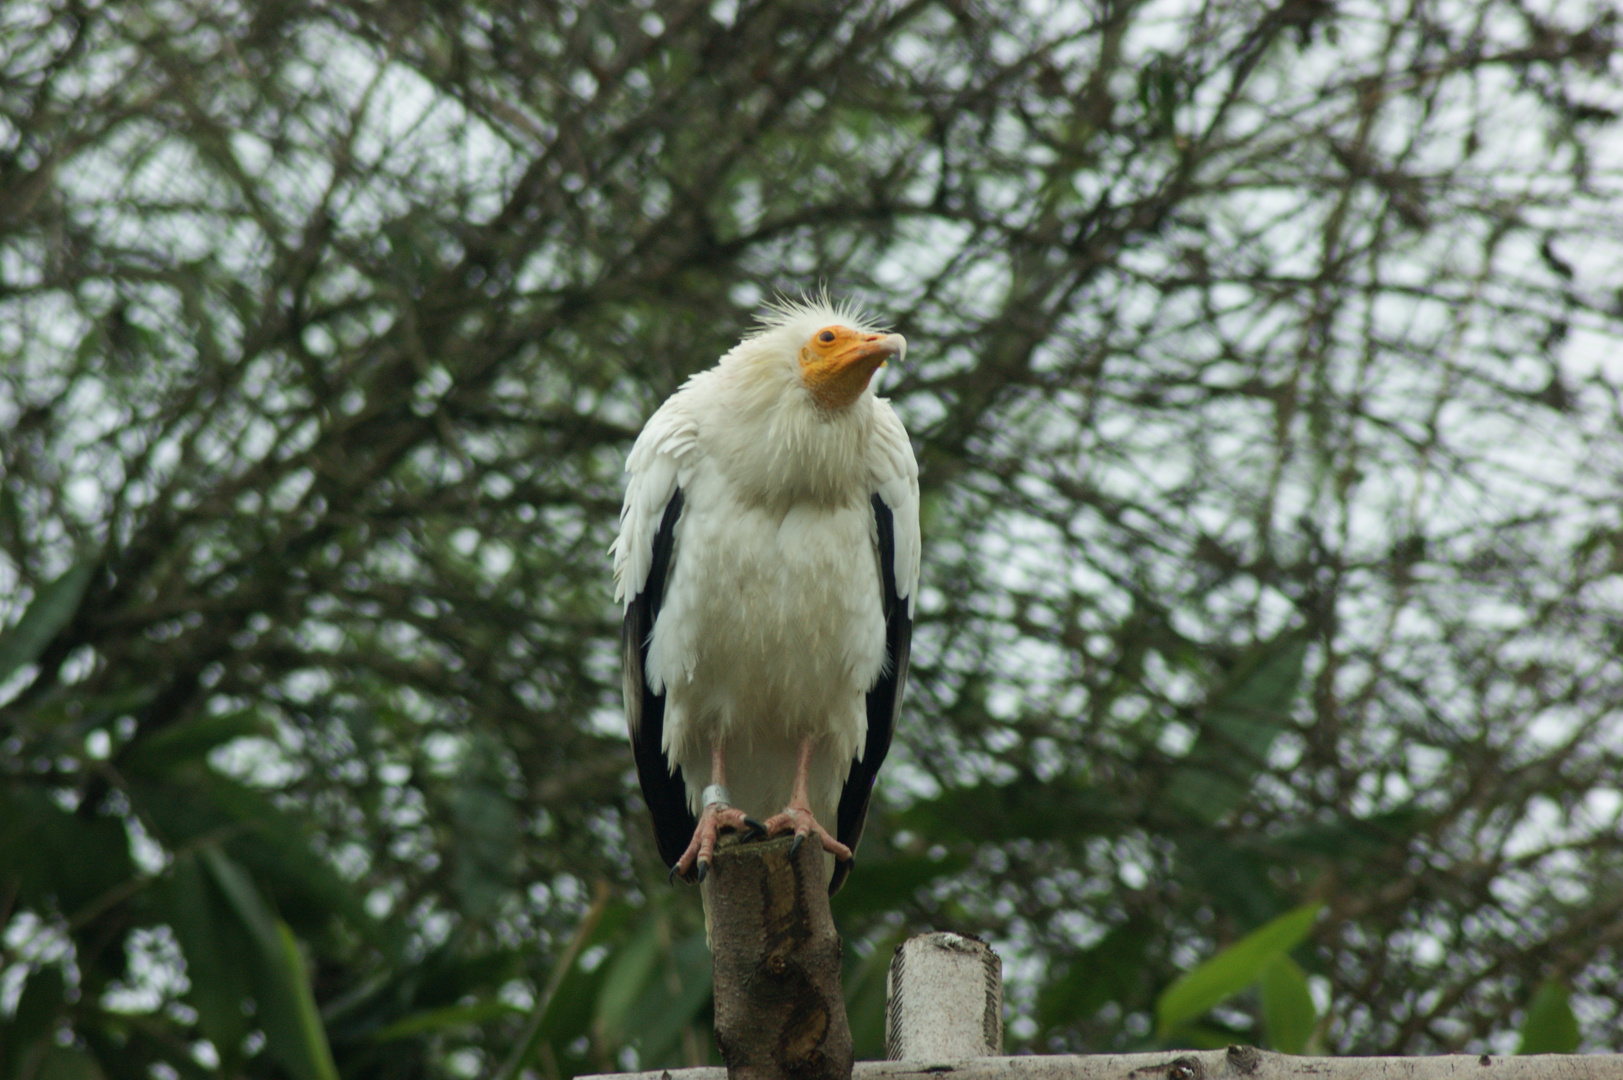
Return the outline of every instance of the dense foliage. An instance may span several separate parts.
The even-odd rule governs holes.
[[[1623,645],[1623,151],[1617,13],[1603,2],[1326,0],[766,2],[35,0],[0,8],[0,1038],[4,1078],[543,1076],[706,1060],[709,971],[694,896],[664,883],[620,728],[616,634],[606,562],[628,442],[660,399],[736,341],[766,297],[830,285],[909,336],[911,365],[886,377],[924,466],[926,563],[909,704],[853,879],[837,900],[859,1056],[878,1055],[883,966],[900,937],[926,926],[977,931],[1005,956],[1011,1048],[1107,1050],[1236,1041],[1343,1054],[1622,1047]]]

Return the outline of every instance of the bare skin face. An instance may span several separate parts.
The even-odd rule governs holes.
[[[832,411],[848,408],[865,390],[874,372],[890,358],[899,356],[905,351],[905,340],[898,334],[862,333],[840,325],[831,325],[815,333],[801,349],[799,355],[802,379],[820,406]]]

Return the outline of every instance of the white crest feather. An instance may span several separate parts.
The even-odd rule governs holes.
[[[833,323],[871,332],[883,332],[889,328],[876,322],[871,314],[849,299],[832,300],[825,285],[814,294],[801,294],[798,298],[779,294],[766,304],[764,310],[755,317],[759,328],[745,339],[761,336],[786,327],[806,322],[817,322],[819,327]]]
[[[797,298],[780,295],[766,305],[756,318],[757,327],[733,350],[733,354],[754,352],[763,345],[788,357],[794,356],[805,341],[818,331],[830,325],[841,325],[862,333],[883,333],[888,329],[860,307],[848,300],[833,301],[824,289],[815,294],[804,294]]]

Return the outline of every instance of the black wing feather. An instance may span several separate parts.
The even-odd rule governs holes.
[[[685,498],[678,488],[668,503],[653,542],[651,567],[642,591],[629,603],[623,626],[623,689],[629,730],[641,788],[653,822],[658,850],[666,865],[674,865],[689,843],[698,823],[688,806],[686,787],[680,768],[671,769],[662,747],[666,695],[651,692],[645,674],[652,631],[660,610],[675,542],[674,532]]]
[[[860,761],[854,761],[843,788],[837,812],[837,838],[854,852],[861,837],[876,775],[890,748],[906,684],[910,657],[911,621],[905,601],[898,595],[895,570],[895,529],[892,509],[876,494],[871,497],[876,521],[883,607],[886,623],[886,662],[874,687],[866,694],[867,730],[864,752]],[[830,896],[840,888],[853,862],[836,862],[829,888]]]

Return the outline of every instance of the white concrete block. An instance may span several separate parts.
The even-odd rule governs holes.
[[[886,1045],[889,1060],[938,1063],[1002,1054],[1001,961],[985,942],[973,936],[942,932],[914,936],[896,950],[887,978]]]

